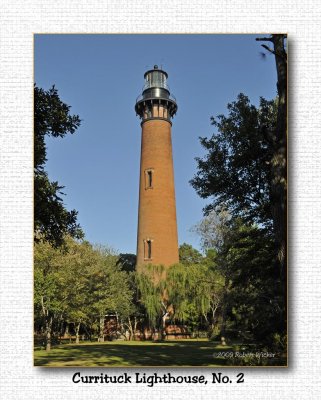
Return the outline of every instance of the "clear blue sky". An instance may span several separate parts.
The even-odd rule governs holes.
[[[56,180],[65,187],[64,203],[68,209],[74,208],[79,212],[78,219],[85,233],[86,239],[93,243],[108,245],[122,253],[136,253],[136,247],[141,124],[134,110],[135,98],[141,93],[144,72],[156,63],[169,73],[168,83],[178,102],[178,112],[173,121],[172,133],[179,243],[187,242],[199,249],[199,238],[189,230],[202,218],[202,208],[211,200],[201,200],[188,182],[196,172],[195,157],[204,155],[198,139],[199,135],[210,137],[215,130],[210,124],[210,117],[226,112],[227,103],[233,101],[240,92],[247,94],[252,102],[257,105],[260,95],[270,100],[276,96],[276,74],[273,56],[267,55],[264,60],[260,55],[262,48],[255,38],[263,35],[35,35],[35,83],[46,90],[55,84],[62,100],[72,107],[70,112],[78,114],[83,121],[76,134],[48,140],[48,161],[46,167],[51,180]]]

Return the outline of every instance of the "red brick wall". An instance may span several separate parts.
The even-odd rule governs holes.
[[[140,179],[139,208],[137,247],[137,269],[139,270],[142,265],[151,264],[162,264],[166,266],[179,262],[176,213],[173,162],[172,158],[171,125],[167,120],[146,120],[142,126]],[[146,260],[144,256],[144,240],[152,239],[152,259]],[[152,188],[146,188],[146,182],[145,171],[149,169],[153,170],[152,181]]]

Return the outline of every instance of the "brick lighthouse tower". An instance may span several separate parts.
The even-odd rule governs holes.
[[[137,249],[137,269],[141,270],[145,264],[160,264],[168,266],[179,262],[174,180],[171,134],[172,119],[177,110],[176,100],[170,93],[167,83],[168,74],[155,65],[153,69],[147,71],[144,75],[145,82],[142,93],[136,100],[135,110],[142,122],[140,178],[138,222]]]

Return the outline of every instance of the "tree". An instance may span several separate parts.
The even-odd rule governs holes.
[[[62,196],[64,187],[59,185],[56,181],[52,182],[49,180],[48,175],[44,168],[47,158],[47,154],[45,140],[46,136],[59,137],[63,137],[68,133],[73,134],[80,125],[80,119],[78,115],[70,115],[70,107],[60,100],[57,89],[54,86],[47,91],[35,86],[34,91],[34,228],[36,241],[43,239],[48,241],[55,246],[62,245],[64,236],[68,234],[75,238],[81,238],[83,234],[77,221],[77,213],[75,210],[67,211],[63,204]]]
[[[154,330],[162,332],[160,333],[163,338],[165,334],[165,322],[169,314],[168,309],[169,304],[167,295],[165,293],[166,284],[164,271],[165,271],[164,265],[154,265],[150,264],[145,266],[144,271],[136,275],[136,282],[141,303],[143,304],[146,310],[150,325]]]
[[[199,195],[204,198],[211,198],[212,202],[204,210],[206,218],[197,230],[202,236],[203,245],[214,247],[217,253],[216,261],[225,278],[225,291],[223,313],[223,322],[227,318],[233,318],[244,333],[247,329],[258,340],[268,340],[271,345],[271,337],[284,337],[286,330],[285,261],[286,239],[286,130],[287,100],[287,57],[284,45],[285,35],[271,35],[271,37],[256,39],[274,43],[273,50],[263,44],[264,48],[275,55],[278,80],[277,84],[278,96],[275,101],[267,101],[261,97],[259,107],[255,107],[244,94],[240,94],[235,102],[228,104],[228,116],[220,115],[210,120],[217,130],[210,139],[199,138],[207,153],[203,159],[197,158],[198,172],[190,182]],[[225,208],[232,218],[222,225],[211,212],[218,213]]]
[[[217,313],[222,304],[223,294],[223,285],[224,281],[222,276],[216,268],[214,264],[203,258],[202,263],[192,264],[187,265],[177,264],[170,267],[167,272],[165,287],[171,310],[171,319],[180,322],[184,322],[188,321],[194,325],[195,319],[203,318],[209,328],[209,335],[211,336],[217,320]]]
[[[285,48],[285,41],[287,36],[283,34],[274,34],[269,37],[257,38],[256,41],[267,41],[273,43],[273,49],[262,43],[262,47],[275,56],[277,75],[277,90],[278,94],[277,105],[277,118],[275,130],[270,131],[270,141],[272,148],[272,156],[270,164],[271,170],[271,201],[273,222],[277,247],[277,254],[282,273],[285,274],[286,242],[286,223],[287,219],[286,210],[287,184],[287,166],[286,162],[287,158],[287,64],[287,54]]]
[[[93,250],[91,245],[87,242],[77,243],[72,238],[68,237],[64,239],[65,245],[62,249],[54,247],[48,242],[40,242],[35,244],[35,277],[34,281],[35,289],[35,317],[43,320],[44,331],[46,338],[46,348],[48,352],[51,347],[51,340],[54,332],[54,328],[58,329],[64,323],[74,323],[76,338],[76,342],[79,342],[79,332],[81,324],[85,324],[90,318],[91,311],[89,297],[90,299],[89,287],[88,283],[91,269],[96,268],[99,261],[97,254]]]
[[[213,250],[219,251],[223,245],[226,241],[229,233],[231,221],[232,216],[226,208],[222,206],[217,208],[217,210],[213,210],[209,211],[207,215],[198,223],[191,229],[199,235],[202,249],[206,252]]]
[[[136,258],[137,258],[135,254],[127,253],[120,253],[119,256],[117,263],[117,265],[119,265],[123,271],[131,272],[135,271],[136,263]]]
[[[179,246],[179,260],[181,264],[186,265],[198,264],[202,262],[203,261],[203,257],[201,253],[190,245],[186,243],[183,243],[183,244]]]
[[[104,334],[104,317],[109,312],[116,313],[120,318],[128,316],[132,309],[132,291],[127,273],[123,271],[116,265],[118,256],[106,247],[95,248],[86,241],[78,242],[68,236],[64,240],[65,246],[57,248],[53,246],[48,242],[39,242],[35,244],[35,279],[34,283],[35,291],[35,320],[41,331],[45,335],[46,347],[49,352],[53,333],[58,330],[64,324],[73,324],[76,336],[76,342],[79,342],[79,333],[81,327],[90,332],[92,326],[97,325],[99,337],[103,340]]]
[[[286,209],[286,176],[285,139],[276,140],[278,101],[267,101],[261,98],[259,108],[251,105],[248,98],[241,94],[236,101],[228,105],[229,114],[227,117],[222,115],[212,119],[212,123],[216,126],[218,131],[209,139],[201,137],[201,142],[207,153],[203,159],[198,158],[198,171],[191,183],[201,197],[214,199],[204,210],[205,214],[223,207],[228,209],[233,218],[240,217],[245,223],[257,224],[261,227],[273,232],[275,260],[279,265],[279,271],[285,284],[285,277]]]
[[[127,310],[127,313],[123,313],[123,317],[122,324],[127,331],[128,329],[129,336],[126,335],[126,339],[132,340],[136,340],[136,338],[138,323],[142,328],[146,318],[146,311],[144,306],[140,300],[138,291],[137,284],[136,272],[128,272],[129,284],[130,289],[133,293],[133,297],[131,302]]]
[[[273,250],[274,244],[272,235],[257,227],[243,224],[241,220],[236,220],[230,236],[225,255],[230,277],[229,300],[230,308],[229,313],[235,327],[240,333],[243,338],[252,339],[272,347],[275,334],[284,336],[286,332],[286,307],[279,270],[276,264]]]
[[[212,337],[216,329],[218,318],[218,311],[223,309],[224,291],[224,277],[215,264],[208,262],[209,260],[202,265],[198,266],[194,265],[189,272],[190,288],[190,296],[194,301],[196,309],[200,315],[202,315],[208,327],[208,333],[209,337]]]
[[[91,270],[89,280],[89,288],[93,322],[98,322],[99,326],[99,340],[104,342],[104,321],[106,313],[115,313],[120,317],[126,317],[130,314],[133,296],[133,292],[130,286],[130,280],[127,272],[121,270],[120,266],[117,263],[119,256],[114,253],[112,249],[103,246],[95,247],[95,251],[99,254],[100,259],[100,263]]]
[[[81,326],[86,327],[92,318],[92,308],[90,288],[89,282],[92,271],[99,267],[101,260],[99,254],[95,251],[90,243],[85,241],[78,243],[69,237],[65,239],[65,247],[62,251],[57,248],[57,253],[59,254],[60,272],[56,279],[60,281],[61,295],[63,295],[65,307],[64,320],[68,325],[73,324],[76,337],[76,343],[79,343],[79,334]]]
[[[117,264],[121,269],[127,273],[130,288],[133,294],[133,298],[130,306],[122,322],[122,324],[129,335],[125,337],[131,340],[135,340],[136,338],[137,328],[140,323],[142,325],[146,316],[145,313],[145,308],[139,297],[139,293],[137,285],[138,278],[137,278],[135,269],[136,267],[136,260],[137,258],[135,254],[127,253],[120,253],[118,259]]]
[[[216,270],[223,276],[222,285],[223,290],[221,302],[221,335],[225,336],[227,323],[237,331],[243,339],[249,339],[272,346],[275,335],[284,336],[286,332],[286,305],[278,266],[275,262],[274,245],[273,235],[269,231],[258,226],[246,223],[240,218],[233,218],[225,211],[220,210],[219,214],[212,211],[196,226],[196,231],[200,234],[203,247],[207,252],[207,259],[212,259]],[[202,292],[207,290],[202,288]]]
[[[277,88],[278,96],[274,104],[261,98],[259,110],[250,105],[248,98],[239,94],[237,102],[228,105],[229,117],[220,116],[212,119],[212,124],[217,127],[218,133],[210,139],[201,138],[201,143],[209,152],[205,160],[198,159],[198,173],[191,182],[199,194],[204,198],[214,196],[213,204],[208,206],[206,211],[224,202],[233,213],[252,222],[256,222],[266,226],[273,225],[276,259],[279,264],[280,273],[285,281],[286,227],[286,197],[287,173],[286,169],[287,101],[287,54],[285,48],[286,34],[274,34],[269,37],[257,38],[258,41],[266,41],[273,44],[273,49],[263,43],[263,48],[275,56],[277,75]]]
[[[240,94],[235,102],[228,104],[228,116],[220,115],[216,118],[211,118],[212,124],[217,128],[217,132],[210,138],[200,138],[200,143],[208,151],[203,159],[197,158],[198,169],[197,173],[190,183],[202,198],[212,198],[212,203],[205,208],[205,213],[220,208],[223,204],[233,216],[240,216],[246,221],[259,223],[267,227],[271,225],[272,220],[271,205],[271,174],[269,165],[272,157],[272,151],[269,141],[268,132],[274,131],[276,123],[276,105],[274,101],[268,101],[262,98],[258,108],[251,104],[247,96]]]
[[[193,227],[193,230],[199,234],[201,241],[201,245],[207,256],[206,258],[208,263],[214,267],[214,271],[216,271],[220,274],[221,278],[220,304],[221,308],[221,320],[220,333],[223,338],[226,334],[226,316],[229,305],[229,293],[231,278],[230,272],[227,260],[228,249],[228,245],[231,233],[231,229],[233,224],[233,220],[231,215],[227,209],[223,206],[215,208],[217,210],[211,210],[197,225]]]
[[[47,351],[50,351],[51,347],[53,326],[56,321],[63,317],[65,310],[64,296],[61,289],[59,274],[61,272],[60,265],[60,253],[47,242],[43,242],[41,243],[36,243],[34,253],[34,298],[35,320],[36,322],[38,320],[43,332],[45,336],[45,346]]]

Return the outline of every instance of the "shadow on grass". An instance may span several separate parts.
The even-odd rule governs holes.
[[[223,349],[216,348],[217,343],[206,341],[186,341],[168,341],[159,343],[149,342],[110,342],[89,344],[71,345],[61,345],[54,348],[48,353],[43,350],[35,350],[34,366],[41,366],[55,367],[68,366],[78,366],[82,367],[93,366],[99,367],[104,366],[108,367],[115,366],[176,366],[225,366],[227,359],[215,357],[215,354]],[[230,349],[228,346],[225,351]]]

